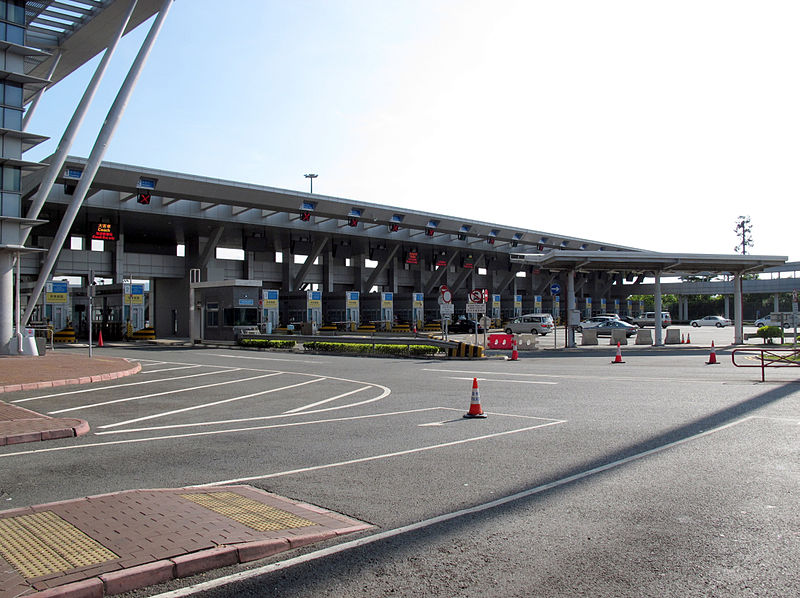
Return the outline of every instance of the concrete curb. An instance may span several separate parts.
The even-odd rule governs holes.
[[[5,436],[0,435],[0,446],[3,446],[50,440],[75,437],[87,434],[90,430],[90,426],[85,420],[75,419],[54,420],[57,421],[63,421],[66,425],[62,428],[51,429],[40,431],[28,432],[21,434]],[[55,421],[51,418],[35,418],[50,422]]]
[[[114,372],[98,375],[67,379],[0,386],[0,393],[9,392],[14,392],[26,390],[39,390],[68,385],[83,384],[108,381],[132,375],[141,371],[141,364],[136,362],[136,365],[130,369],[118,372]]]
[[[37,598],[102,598],[201,573],[218,568],[245,563],[264,558],[302,546],[336,537],[343,534],[368,529],[374,526],[365,524],[336,531],[293,534],[291,539],[282,538],[249,542],[218,547],[107,573],[87,579],[44,590],[33,594]]]

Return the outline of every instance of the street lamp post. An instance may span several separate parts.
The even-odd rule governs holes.
[[[308,179],[309,179],[310,185],[310,193],[314,194],[313,193],[313,179],[318,177],[318,174],[310,173],[303,176]]]

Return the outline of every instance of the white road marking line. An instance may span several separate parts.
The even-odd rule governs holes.
[[[551,421],[549,422],[527,427],[495,433],[459,440],[377,455],[321,465],[312,466],[279,472],[239,478],[191,486],[215,486],[261,480],[314,471],[374,461],[423,452],[448,447],[514,434],[564,423],[563,421]]]
[[[317,364],[321,362],[319,360],[297,359],[291,359],[267,357],[248,356],[217,354],[209,354],[212,356],[234,359],[264,360],[267,361],[279,361],[283,362],[300,363]]]
[[[479,381],[496,382],[511,383],[534,384],[553,385],[557,385],[559,382],[543,381],[520,380],[498,379],[482,378],[458,377],[448,376],[445,378],[456,380],[470,380],[475,379]]]
[[[189,375],[151,380],[140,381],[92,388],[86,388],[79,390],[51,394],[13,401],[15,403],[20,403],[47,398],[53,398],[78,394],[83,394],[91,392],[104,391],[112,389],[128,387],[154,383],[193,378],[217,374],[240,371],[241,367],[228,369]]]
[[[360,392],[367,389],[372,388],[372,386],[368,385],[342,394],[307,405],[283,412],[286,414],[298,413],[298,412],[307,410],[320,405]]]
[[[80,410],[120,403],[146,399],[161,396],[189,392],[201,389],[234,384],[280,375],[281,371],[231,381],[230,380],[206,385],[194,386],[155,393],[118,399],[97,403],[62,409],[48,412],[48,415],[53,415]]]
[[[0,458],[29,455],[43,453],[57,452],[116,445],[140,443],[155,441],[218,435],[233,433],[318,424],[384,417],[443,409],[439,407],[429,407],[403,411],[385,413],[335,418],[303,422],[295,422],[248,427],[228,430],[215,430],[211,431],[140,438],[90,443],[41,449],[34,449],[12,453],[0,454]],[[282,418],[291,416],[278,415],[271,418]],[[107,432],[99,434],[108,434],[116,432]]]
[[[615,468],[633,461],[638,460],[674,447],[742,423],[750,418],[745,418],[699,434],[658,447],[542,485],[478,505],[444,514],[415,523],[378,533],[282,561],[196,584],[192,586],[155,595],[150,598],[180,598],[257,577],[360,547],[410,532],[423,529],[468,515],[475,514],[550,490]]]
[[[213,402],[196,405],[189,407],[150,415],[111,424],[100,426],[99,429],[104,429],[113,428],[129,424],[186,412],[209,407],[269,394],[318,382],[326,379],[321,377],[303,382],[249,394]],[[186,389],[190,391],[195,389]]]
[[[426,427],[441,426],[448,422],[447,421],[446,419],[445,421],[431,422],[430,423],[418,424],[418,427]]]
[[[718,384],[725,382],[724,380],[677,378],[664,378],[637,376],[632,376],[628,377],[624,376],[575,375],[545,374],[521,373],[503,372],[499,371],[491,372],[478,372],[471,370],[456,370],[429,368],[420,368],[424,371],[436,372],[443,374],[462,373],[471,374],[471,378],[480,375],[492,375],[515,376],[556,378],[569,380],[572,379],[581,379],[625,381],[671,382],[683,383],[688,382]]]

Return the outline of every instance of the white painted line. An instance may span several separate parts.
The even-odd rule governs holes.
[[[180,409],[154,414],[98,427],[104,429],[113,428],[129,424],[186,412],[205,408],[237,401],[282,391],[318,382],[325,380],[325,378],[318,378],[294,384],[231,398],[192,406]],[[277,374],[270,374],[268,375],[259,377],[265,377]]]
[[[446,419],[445,421],[432,422],[423,424],[418,424],[418,427],[430,427],[441,426],[447,423],[448,423]]]
[[[535,377],[555,378],[568,380],[575,379],[580,379],[624,381],[637,381],[682,383],[690,382],[716,384],[720,384],[726,382],[722,380],[704,379],[691,379],[683,377],[665,378],[638,376],[634,376],[582,375],[537,374],[527,373],[521,373],[497,371],[491,372],[483,372],[471,370],[458,370],[427,368],[420,368],[424,371],[428,371],[443,374],[463,373],[470,374],[470,379],[479,375],[493,375]]]
[[[201,389],[225,385],[237,384],[253,380],[265,378],[280,375],[282,372],[273,372],[267,374],[229,381],[231,380],[206,385],[194,386],[155,393],[118,399],[97,403],[62,409],[48,412],[48,415],[53,415],[80,410],[120,403],[141,400],[155,397],[195,391]]]
[[[563,423],[565,421],[551,421],[549,422],[523,428],[490,434],[454,441],[377,455],[321,465],[301,468],[279,472],[233,479],[198,485],[199,486],[213,486],[231,484],[267,479],[308,472],[374,461],[412,454],[489,439],[546,427]]]
[[[296,359],[251,356],[218,354],[209,354],[212,356],[234,359],[265,360],[263,361],[278,361],[282,362],[299,363],[316,364],[320,363],[320,360]]]
[[[47,398],[54,398],[78,394],[82,395],[90,392],[105,391],[120,388],[178,380],[231,372],[241,371],[241,368],[230,368],[230,369],[207,372],[196,374],[151,380],[139,381],[121,384],[90,388],[86,388],[78,390],[39,396],[30,398],[13,401],[15,403],[20,403]]]
[[[447,376],[446,378],[456,380],[470,380],[477,379],[478,381],[497,382],[510,383],[533,384],[553,385],[557,385],[559,382],[543,381],[520,380],[502,379],[476,378]]]
[[[283,412],[286,414],[290,414],[295,413],[309,409],[320,405],[325,404],[338,399],[340,399],[373,387],[369,385],[342,394],[307,405]]]
[[[104,442],[100,442],[22,451],[12,453],[0,454],[0,458],[66,451],[108,446],[149,442],[153,441],[168,440],[244,432],[318,424],[384,417],[443,409],[439,407],[424,408],[402,411],[385,413],[335,418],[320,420],[248,427],[226,430],[215,430],[211,431],[140,438]],[[278,415],[271,418],[282,418],[291,416]],[[115,432],[107,432],[98,434],[110,434]]]
[[[354,540],[289,559],[190,586],[156,595],[150,598],[180,598],[246,580],[259,577],[277,571],[287,569],[296,565],[316,560],[398,536],[406,533],[423,529],[468,515],[479,513],[568,484],[646,457],[739,424],[751,418],[747,418],[680,440],[652,449],[545,484],[478,505],[444,514],[415,523]]]

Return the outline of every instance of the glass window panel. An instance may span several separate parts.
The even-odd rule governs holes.
[[[8,5],[8,20],[21,25],[25,25],[25,13],[24,2],[9,2]]]
[[[22,130],[22,111],[10,108],[3,108],[4,116],[4,120],[3,124],[5,128],[17,130]]]
[[[17,107],[22,107],[23,95],[22,87],[20,84],[12,83],[6,83],[5,85],[4,104]]]
[[[24,28],[14,25],[7,25],[6,38],[7,41],[15,44],[24,45]]]
[[[12,191],[19,192],[21,189],[21,171],[19,167],[4,166],[2,172],[2,189],[5,191]]]

